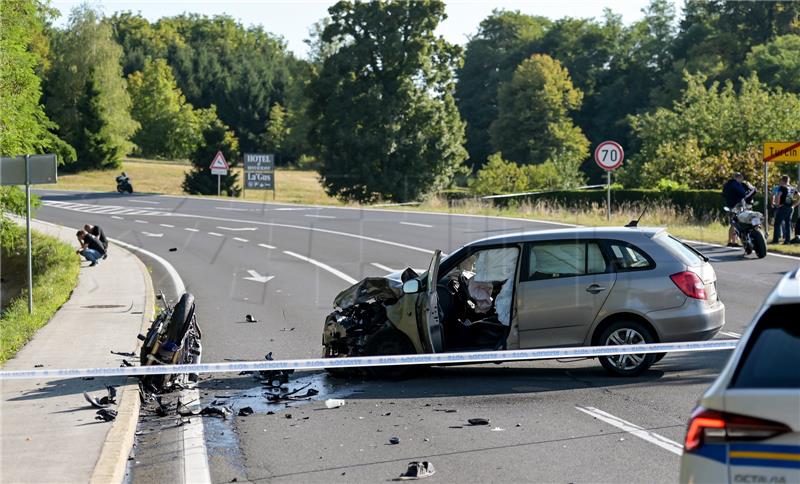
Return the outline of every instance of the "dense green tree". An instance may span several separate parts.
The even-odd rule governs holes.
[[[213,105],[211,108],[201,110],[197,113],[201,124],[201,139],[197,146],[190,156],[193,168],[185,177],[183,184],[184,191],[191,194],[217,194],[218,176],[211,173],[210,165],[217,152],[221,151],[230,167],[238,166],[239,157],[239,145],[234,133],[217,116],[216,109]],[[238,196],[242,190],[238,185],[238,175],[229,170],[228,176],[222,176],[220,182],[221,192],[231,196]]]
[[[42,52],[47,50],[47,40],[44,34],[44,24],[52,14],[43,2],[31,0],[25,1],[0,1],[0,154],[5,156],[49,152],[56,152],[60,159],[74,158],[74,151],[51,132],[57,126],[47,118],[41,102],[41,82],[38,75],[43,69],[46,61]]]
[[[320,172],[326,192],[342,199],[366,202],[381,199],[403,202],[416,199],[450,184],[467,156],[463,146],[464,129],[453,99],[453,72],[459,63],[460,49],[434,34],[436,27],[445,17],[443,1],[422,0],[414,2],[358,2],[340,1],[328,10],[332,21],[324,30],[322,41],[340,46],[337,51],[325,59],[318,75],[310,85],[312,125],[311,139],[317,150],[321,164]]]
[[[499,152],[489,156],[487,162],[478,171],[469,188],[477,195],[487,195],[517,193],[535,190],[550,190],[564,187],[564,178],[554,163],[550,161],[535,165],[520,165],[512,161],[504,160]]]
[[[746,173],[751,177],[757,175],[761,164],[758,158],[748,154],[759,149],[763,142],[771,140],[794,139],[800,131],[800,96],[792,93],[771,90],[754,75],[739,80],[738,89],[731,80],[722,85],[716,81],[706,88],[706,76],[685,74],[687,87],[680,99],[674,103],[672,109],[660,108],[653,112],[631,117],[633,128],[642,145],[640,150],[623,169],[622,180],[629,186],[654,186],[660,179],[665,178],[697,188],[716,188],[734,171]]]
[[[289,125],[290,119],[283,107],[277,102],[270,110],[269,117],[265,129],[263,145],[268,152],[280,154],[284,146],[289,134]]]
[[[71,170],[90,168],[109,168],[119,166],[120,157],[132,151],[133,145],[130,140],[138,125],[130,116],[131,103],[122,74],[120,63],[122,50],[111,37],[111,27],[97,17],[97,13],[85,6],[73,10],[67,30],[54,32],[53,54],[54,58],[47,78],[46,91],[46,109],[59,126],[59,134],[76,149],[78,158],[74,163],[69,163],[64,167]],[[108,144],[104,146],[82,144],[100,142]],[[87,133],[87,129],[101,129],[102,131]],[[84,118],[88,114],[97,118]],[[95,95],[96,99],[90,99],[86,97]]]
[[[147,59],[142,70],[128,76],[128,87],[132,102],[131,114],[140,126],[133,138],[136,147],[136,153],[147,157],[168,158],[187,158],[199,142],[200,128],[197,116],[191,104],[187,103],[176,83],[171,69],[164,59],[151,60]]]
[[[471,38],[467,44],[463,66],[457,72],[458,80],[456,91],[457,104],[462,117],[466,123],[466,146],[470,159],[470,165],[477,170],[492,152],[488,128],[497,117],[497,89],[499,84],[510,79],[516,67],[525,57],[530,43],[541,38],[550,26],[551,21],[543,17],[534,17],[515,11],[494,10],[491,15],[482,21],[477,34]]]
[[[785,90],[800,93],[800,35],[791,34],[777,37],[771,42],[753,47],[746,60],[746,65],[748,69],[757,73],[760,78],[772,87],[781,87]]]
[[[549,161],[559,166],[567,176],[576,182],[582,178],[579,169],[581,163],[588,155],[589,142],[580,129],[573,124],[569,113],[580,108],[583,94],[573,86],[568,72],[559,62],[546,55],[535,54],[518,66],[511,80],[501,85],[498,94],[498,116],[490,128],[493,148],[503,151],[511,160],[525,164],[538,164]]]

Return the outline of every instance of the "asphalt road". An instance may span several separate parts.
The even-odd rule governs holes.
[[[322,392],[314,400],[289,408],[264,405],[256,382],[249,376],[208,377],[200,384],[204,403],[223,396],[236,407],[251,405],[257,413],[227,421],[204,419],[212,481],[297,482],[376,482],[396,478],[411,460],[431,460],[438,471],[435,480],[443,482],[621,482],[676,482],[684,427],[694,404],[725,362],[728,352],[668,356],[639,378],[609,378],[595,361],[531,363],[438,368],[405,382],[336,381],[322,374],[300,377]],[[44,202],[36,218],[78,228],[85,223],[101,225],[109,236],[150,250],[172,263],[196,298],[206,362],[260,359],[271,350],[277,359],[320,356],[321,327],[335,295],[352,281],[406,267],[426,268],[434,248],[450,252],[468,241],[514,231],[553,228],[556,224],[523,220],[398,211],[333,208],[159,196],[41,191]],[[727,307],[726,338],[740,334],[780,276],[800,263],[797,258],[770,256],[763,260],[743,259],[738,251],[710,246],[697,246],[711,257],[718,276],[718,290]],[[332,396],[347,398],[346,406],[329,411],[321,401]],[[133,474],[133,481],[171,478],[151,469],[150,473]],[[467,418],[490,418],[489,427],[466,427]],[[155,288],[167,283],[155,272]],[[245,323],[245,314],[252,314],[259,323]],[[393,435],[402,439],[399,445],[387,444]]]

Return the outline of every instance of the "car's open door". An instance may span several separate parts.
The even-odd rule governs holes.
[[[419,298],[418,316],[419,333],[426,351],[427,352],[437,353],[443,351],[443,343],[442,328],[439,313],[438,298],[436,289],[437,287],[439,266],[441,259],[441,250],[436,250],[433,256],[427,273],[424,297]]]

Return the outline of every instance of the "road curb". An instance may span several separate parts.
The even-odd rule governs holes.
[[[117,416],[108,432],[99,457],[89,482],[94,483],[119,483],[123,482],[126,470],[128,458],[133,447],[136,428],[138,424],[139,414],[141,404],[139,395],[137,378],[129,377],[126,384],[121,389],[117,411]],[[142,313],[142,319],[141,332],[146,332],[155,306],[154,291],[150,275],[143,262],[131,252],[117,245],[118,248],[134,258],[145,281],[145,304]],[[141,343],[137,338],[134,353],[138,353]]]

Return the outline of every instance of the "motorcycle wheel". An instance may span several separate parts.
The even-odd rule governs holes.
[[[194,313],[194,296],[190,293],[186,293],[181,296],[179,301],[174,308],[171,318],[166,329],[167,340],[180,344],[183,340],[191,324]]]
[[[760,230],[755,230],[751,235],[751,237],[756,254],[759,259],[766,257],[767,253],[767,247],[764,235]]]

